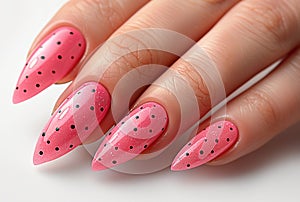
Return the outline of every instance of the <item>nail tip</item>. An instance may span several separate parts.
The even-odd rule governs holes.
[[[92,162],[92,166],[91,167],[93,171],[100,171],[110,169],[108,168],[99,162],[95,160]]]

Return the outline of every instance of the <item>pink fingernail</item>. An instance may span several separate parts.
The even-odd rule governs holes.
[[[238,138],[238,130],[236,126],[232,123],[228,121],[216,122],[218,123],[213,124],[201,132],[196,136],[186,145],[182,149],[175,158],[170,169],[174,171],[185,170],[190,169],[204,164],[216,158],[225,152],[233,146],[236,142]]]
[[[74,28],[70,27],[61,27],[54,31],[43,40],[37,47],[28,60],[20,76],[15,89],[13,97],[13,103],[18,103],[26,100],[34,96],[61,79],[69,73],[77,64],[81,59],[84,53],[86,48],[86,44],[85,40],[83,36],[79,31]]]
[[[33,161],[35,165],[44,163],[60,157],[69,152],[79,145],[90,136],[93,131],[95,130],[106,115],[109,110],[111,98],[108,92],[103,86],[96,82],[89,82],[84,84],[71,94],[54,113],[42,132],[42,133],[38,140],[34,154],[34,158]]]
[[[134,110],[121,121],[117,126],[112,129],[111,133],[108,134],[102,143],[97,152],[93,161],[92,166],[93,170],[102,170],[113,167],[128,161],[136,157],[146,149],[165,131],[168,121],[167,113],[164,108],[160,105],[153,102],[149,102],[145,104]]]

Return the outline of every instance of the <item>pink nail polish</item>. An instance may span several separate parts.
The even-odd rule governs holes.
[[[42,132],[42,133],[38,140],[34,154],[34,158],[33,161],[35,165],[44,163],[58,158],[71,151],[79,145],[90,136],[93,131],[95,130],[106,115],[109,110],[111,98],[108,92],[103,86],[96,82],[89,82],[84,84],[71,94],[60,106],[54,113]]]
[[[40,43],[32,54],[29,58],[20,76],[15,89],[13,99],[13,103],[18,103],[26,100],[34,96],[39,93],[65,76],[74,68],[81,59],[84,53],[86,48],[86,44],[85,40],[83,36],[79,31],[74,28],[70,27],[62,27],[57,29],[51,33]]]
[[[204,164],[216,158],[225,152],[233,146],[236,142],[238,138],[238,130],[236,126],[232,123],[228,121],[221,121],[213,124],[201,132],[196,136],[186,145],[182,149],[175,158],[170,169],[174,171],[185,170],[190,169]]]
[[[102,170],[113,167],[128,161],[136,157],[146,149],[159,137],[160,137],[165,130],[168,122],[167,114],[164,108],[160,105],[153,102],[149,102],[144,104],[138,108],[134,110],[128,115],[119,123],[112,130],[106,137],[99,148],[94,158],[92,165],[93,170]]]

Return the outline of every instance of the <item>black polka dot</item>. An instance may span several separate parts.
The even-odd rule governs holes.
[[[203,155],[204,153],[204,151],[202,150],[200,150],[200,154]]]
[[[75,129],[75,125],[71,125],[70,127],[71,129]]]
[[[58,55],[58,59],[61,60],[62,58],[62,56],[60,55]]]
[[[56,74],[56,71],[52,70],[52,74]]]
[[[109,137],[112,133],[113,132],[109,132],[108,136],[109,134]]]
[[[92,92],[95,93],[97,91],[94,89],[92,89]]]
[[[41,56],[41,59],[44,60],[45,58],[45,56]]]
[[[61,113],[63,111],[59,110],[58,113]]]
[[[191,146],[192,144],[193,143],[188,143],[188,146]]]
[[[25,93],[28,91],[25,89],[22,91]]]
[[[113,164],[117,164],[117,161],[115,160],[112,161]]]
[[[131,149],[133,149],[133,146],[128,147]]]
[[[75,107],[78,108],[81,106],[77,104]]]
[[[151,129],[148,131],[151,133],[154,131]]]
[[[139,116],[134,117],[137,119],[139,119]]]
[[[100,111],[103,112],[104,110],[103,106],[102,108],[101,106]]]
[[[136,132],[136,131],[139,129],[135,128],[132,130]]]
[[[220,141],[217,139],[215,139],[215,142],[218,143]]]
[[[40,84],[36,84],[36,87],[39,88],[40,86]]]
[[[214,150],[211,150],[211,154],[215,153],[214,152]]]
[[[80,43],[77,45],[80,47],[83,45]]]
[[[187,167],[190,167],[190,164],[187,164]]]
[[[90,128],[86,127],[85,126],[85,130],[88,130]]]
[[[102,161],[102,158],[98,158],[98,161]]]
[[[59,131],[61,129],[58,127],[54,130]]]
[[[43,151],[41,151],[40,150],[39,155],[43,155]]]
[[[230,140],[230,138],[227,138],[226,141],[229,142]]]
[[[186,156],[189,156],[191,154],[187,153],[186,152]]]
[[[113,148],[117,151],[119,148],[117,147]]]
[[[220,124],[218,127],[219,128],[221,128]]]
[[[70,145],[69,148],[73,148],[73,145]]]
[[[40,75],[43,73],[40,71],[37,73]]]
[[[62,43],[59,41],[58,40],[57,45],[60,45]]]
[[[121,122],[122,126],[125,122]]]
[[[144,145],[144,148],[147,148],[148,146],[149,145]]]
[[[71,59],[74,59],[76,57],[72,56],[71,55]]]
[[[74,33],[72,32],[70,32],[70,35],[74,35]]]
[[[155,118],[155,115],[151,115],[152,118]]]
[[[42,136],[45,137],[46,133],[44,132],[43,131]]]
[[[25,66],[28,66],[28,63],[26,63]]]
[[[16,90],[20,89],[18,88],[20,87],[16,87]]]
[[[231,132],[233,129],[231,126],[230,128]]]
[[[207,142],[209,140],[206,139],[203,141]]]
[[[91,106],[90,109],[91,110],[93,111],[94,110],[94,106]]]
[[[55,150],[58,151],[60,150],[59,147],[56,147]]]
[[[161,129],[163,132],[165,128],[163,128]]]
[[[144,107],[140,107],[141,111],[143,108]]]
[[[30,77],[28,76],[24,77],[27,79]]]
[[[47,144],[50,144],[50,140],[47,140]]]
[[[106,145],[108,144],[104,144],[104,147],[108,146]]]

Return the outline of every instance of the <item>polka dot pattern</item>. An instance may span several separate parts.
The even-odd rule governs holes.
[[[84,54],[86,48],[86,44],[85,40],[83,36],[77,29],[70,27],[62,27],[55,30],[51,33],[38,45],[36,49],[33,53],[29,58],[20,76],[14,93],[13,100],[14,103],[18,103],[28,99],[34,96],[43,90],[64,77],[76,66],[81,59]],[[78,46],[79,42],[82,46]],[[71,36],[70,32],[74,33]]]
[[[92,166],[94,170],[100,170],[112,167],[121,164],[130,160],[134,158],[141,153],[146,149],[159,137],[163,134],[168,123],[168,119],[167,114],[164,108],[160,105],[153,102],[149,102],[144,104],[138,108],[134,110],[122,120],[112,130],[106,137],[99,148],[95,156]],[[101,158],[101,161],[97,160]]]
[[[96,82],[89,82],[84,84],[71,94],[61,105],[56,111],[46,125],[37,143],[34,155],[34,163],[39,164],[53,160],[69,152],[75,148],[88,138],[92,132],[96,129],[109,110],[110,106],[110,95],[103,86]],[[91,110],[91,106],[94,106],[93,110]]]
[[[178,154],[173,161],[171,169],[174,170],[184,170],[193,168],[204,164],[214,159],[222,154],[232,147],[236,142],[238,138],[238,130],[236,126],[232,123],[228,121],[217,122],[217,123],[213,124],[204,130],[203,130],[196,136],[185,146],[183,148]]]

